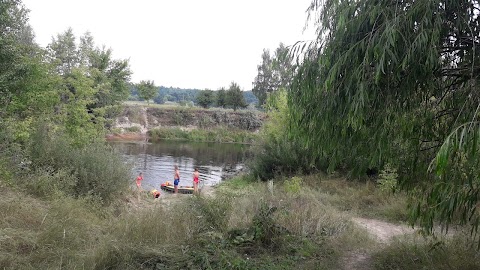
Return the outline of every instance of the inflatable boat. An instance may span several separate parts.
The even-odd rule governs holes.
[[[193,186],[178,186],[178,193],[187,194],[193,194],[194,189]],[[162,184],[161,185],[161,189],[165,191],[172,192],[173,194],[174,190],[174,187],[172,183],[167,182]]]

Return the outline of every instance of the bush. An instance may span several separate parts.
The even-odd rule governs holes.
[[[138,126],[132,126],[125,129],[127,132],[137,133],[141,131],[141,128]]]
[[[109,202],[117,192],[123,191],[127,188],[130,177],[130,168],[122,160],[109,146],[102,143],[92,143],[83,147],[75,147],[70,144],[68,137],[59,132],[50,132],[46,126],[41,126],[32,137],[32,141],[28,152],[32,162],[32,166],[38,177],[34,183],[26,184],[30,187],[35,187],[39,194],[43,193],[42,186],[45,188],[54,187],[60,191],[72,196],[81,197],[91,197],[104,202]],[[54,180],[54,184],[47,184],[47,178]],[[69,179],[64,184],[60,178]]]
[[[274,94],[270,95],[267,101],[267,110],[268,120],[262,127],[259,138],[254,149],[254,158],[249,165],[254,175],[263,180],[271,179],[278,175],[292,175],[299,172],[308,173],[316,170],[315,161],[310,158],[311,154],[310,149],[300,141],[292,138],[288,129],[289,125],[288,120],[289,110],[287,105],[286,92],[279,91]]]
[[[302,185],[302,179],[299,177],[292,177],[284,182],[284,188],[287,194],[288,193],[293,194],[297,194],[300,192]]]
[[[398,176],[397,171],[394,167],[393,169],[390,164],[386,164],[384,169],[380,172],[378,181],[377,182],[379,185],[380,190],[384,192],[391,193],[396,191],[397,187],[397,180]]]

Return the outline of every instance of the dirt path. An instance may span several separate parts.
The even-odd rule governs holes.
[[[415,230],[408,226],[404,225],[399,225],[373,219],[359,218],[352,218],[352,222],[356,225],[363,228],[372,236],[376,239],[379,244],[384,245],[388,244],[393,237],[403,235],[410,234],[415,232]],[[346,255],[343,260],[343,269],[348,270],[366,270],[373,269],[371,258],[371,254],[367,252],[362,252],[354,251]]]
[[[401,235],[409,234],[415,232],[415,230],[408,226],[404,225],[399,225],[373,219],[357,218],[353,218],[352,221],[358,226],[365,228],[372,236],[376,237],[379,243],[387,244],[393,237]]]

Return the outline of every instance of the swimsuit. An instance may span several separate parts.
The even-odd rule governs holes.
[[[141,186],[141,182],[143,179],[143,177],[139,176],[138,176],[136,180],[136,184],[138,188],[139,187]]]
[[[193,182],[195,183],[199,183],[199,178],[198,177],[194,177]]]
[[[179,185],[180,179],[174,179],[174,185],[177,186]]]

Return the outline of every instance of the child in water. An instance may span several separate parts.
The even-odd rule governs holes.
[[[198,194],[199,175],[198,168],[195,168],[193,175],[193,180],[194,194]]]

